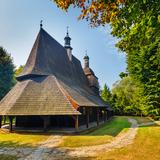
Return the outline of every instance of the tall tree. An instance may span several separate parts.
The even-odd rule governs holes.
[[[72,5],[81,9],[80,19],[85,19],[90,22],[91,26],[95,26],[104,25],[108,23],[112,26],[112,35],[118,37],[119,41],[116,46],[121,50],[126,53],[127,61],[127,69],[132,80],[136,85],[140,86],[141,90],[146,101],[150,108],[150,114],[160,115],[160,37],[160,31],[159,33],[160,25],[160,0],[54,0],[58,6],[65,10],[67,10]]]
[[[79,19],[85,19],[88,21],[90,21],[90,25],[92,26],[96,26],[103,25],[103,26],[107,23],[109,23],[114,20],[118,13],[119,13],[120,9],[125,2],[125,0],[51,0],[54,1],[57,5],[57,6],[66,11],[68,10],[70,6],[76,7],[80,9],[81,11],[81,15],[80,13]]]
[[[109,103],[111,102],[111,96],[112,98],[111,92],[107,85],[105,83],[104,86],[102,90],[101,91],[101,96],[103,100]]]
[[[0,99],[2,99],[11,88],[14,84],[15,83],[14,76],[14,67],[13,62],[11,56],[7,53],[8,52],[1,47],[0,48]]]
[[[143,95],[141,87],[136,84],[133,79],[129,76],[127,77],[125,77],[121,80],[115,83],[112,89],[113,98],[114,102],[114,104],[113,108],[116,114],[125,115],[123,114],[132,115],[147,115],[148,113],[148,104],[146,104],[146,100],[144,96]]]
[[[160,26],[160,0],[147,0],[139,1],[141,0],[135,1],[127,0],[124,7],[122,7],[120,12],[117,17],[116,20],[111,23],[113,29],[111,33],[121,39],[116,46],[126,53],[129,74],[138,85],[140,85],[147,104],[149,105],[150,109],[150,114],[160,115],[160,38],[159,40],[160,34],[159,30]]]

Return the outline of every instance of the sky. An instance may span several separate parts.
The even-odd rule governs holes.
[[[125,54],[118,51],[118,50],[115,46],[117,40],[109,34],[111,30],[109,26],[104,27],[92,28],[89,25],[85,20],[81,21],[77,19],[80,12],[77,8],[71,8],[67,13],[58,8],[57,8],[56,4],[48,0],[0,0],[0,46],[3,46],[11,55],[13,59],[15,66],[17,67],[26,63],[28,57],[40,28],[40,20],[43,20],[43,28],[54,38],[61,44],[64,45],[64,38],[66,34],[66,27],[69,26],[69,34],[72,39],[71,44],[73,51],[73,55],[77,57],[81,62],[83,67],[83,58],[86,52],[90,58],[90,67],[94,71],[99,80],[100,85],[102,88],[105,83],[111,88],[114,83],[119,79],[119,73],[125,71],[126,67],[125,58]]]

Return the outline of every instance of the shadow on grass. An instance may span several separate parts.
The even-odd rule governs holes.
[[[50,160],[52,160],[52,156],[53,158],[53,160],[93,160],[96,158],[92,156],[93,157],[85,156],[86,155],[78,156],[79,157],[72,155],[69,154],[70,150],[56,147],[51,147],[53,148],[47,147],[43,147],[43,150],[41,154],[39,151],[38,155],[39,153],[42,159],[45,159],[48,160],[42,156],[46,156],[46,152],[48,155]],[[6,154],[0,154],[0,160],[18,160],[18,158],[24,158],[22,159],[28,158],[29,155],[32,154],[34,155],[34,151],[36,151],[36,149],[31,152],[29,153],[31,154],[25,154],[25,152],[24,148],[21,150],[15,147],[14,155],[9,155],[11,150],[12,152],[13,150],[12,148],[8,148],[8,153]],[[34,158],[36,157],[31,157]]]
[[[6,147],[23,148],[36,148],[41,142],[46,140],[51,134],[49,133],[33,133],[17,132],[11,132],[11,133],[5,129],[0,129],[0,148]]]
[[[123,130],[125,130],[129,128],[130,128],[131,124],[128,121],[127,117],[119,117],[121,116],[117,117],[116,116],[114,117],[108,121],[102,124],[98,127],[95,127],[79,133],[74,134],[72,133],[61,133],[59,134],[67,135],[71,135],[76,136],[76,135],[93,136],[102,136],[107,135],[115,137],[116,136]],[[16,127],[15,130],[13,133],[17,133],[23,135],[23,134],[26,135],[26,134],[29,135],[51,135],[56,134],[58,133],[46,132],[28,132],[28,131],[24,129],[24,131],[16,130]]]
[[[0,160],[17,160],[19,158],[17,156],[9,155],[0,154]]]
[[[0,148],[5,148],[3,147],[12,148],[35,148],[39,145],[36,145],[34,146],[29,143],[23,144],[18,143],[20,142],[5,141],[0,141]]]
[[[131,127],[131,123],[129,122],[128,121],[127,117],[113,117],[113,119],[103,124],[98,128],[95,128],[93,131],[93,129],[89,131],[84,132],[78,135],[91,136],[103,136],[107,135],[115,137],[122,131],[129,129]]]

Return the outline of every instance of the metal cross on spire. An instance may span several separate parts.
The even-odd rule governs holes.
[[[69,26],[67,26],[67,36],[69,33],[68,34]]]
[[[85,54],[87,57],[87,50],[85,50]]]
[[[43,26],[42,22],[43,24],[43,20],[41,20],[40,23],[40,28],[44,27]]]

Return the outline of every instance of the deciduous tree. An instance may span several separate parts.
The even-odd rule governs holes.
[[[101,96],[103,100],[109,103],[111,102],[111,98],[112,98],[111,92],[108,86],[107,87],[106,83],[101,91]]]
[[[160,115],[160,30],[160,0],[54,0],[59,7],[67,11],[70,6],[78,7],[81,11],[79,19],[86,19],[92,26],[96,27],[100,25],[104,26],[109,23],[112,28],[112,35],[119,39],[119,41],[116,45],[120,50],[126,53],[127,61],[127,69],[132,80],[136,84],[140,86],[142,94],[146,102],[150,108],[150,115]]]

